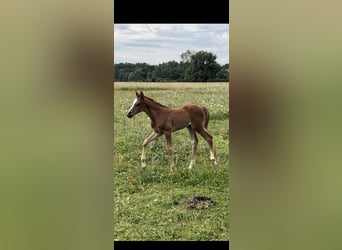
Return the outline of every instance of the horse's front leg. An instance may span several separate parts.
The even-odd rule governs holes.
[[[169,160],[170,168],[172,171],[175,167],[175,166],[173,158],[172,147],[171,136],[171,132],[167,132],[166,134],[165,132],[165,136],[167,144],[167,148]]]
[[[197,146],[198,142],[198,138],[197,138],[195,130],[192,129],[191,126],[188,126],[187,128],[189,132],[191,139],[192,150],[191,157],[191,161],[189,167],[190,171],[195,163],[196,157]]]
[[[158,132],[153,131],[144,141],[143,143],[141,159],[141,164],[142,168],[145,168],[146,166],[146,161],[145,163],[146,157],[146,148],[148,144],[161,135],[162,134],[156,133]]]

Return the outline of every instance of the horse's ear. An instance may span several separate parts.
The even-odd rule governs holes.
[[[140,90],[140,95],[143,99],[144,95],[142,91],[141,92]]]
[[[140,96],[139,95],[137,91],[136,92],[136,97]]]

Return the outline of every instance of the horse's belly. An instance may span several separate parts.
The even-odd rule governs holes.
[[[189,120],[184,120],[186,121],[174,122],[172,125],[172,130],[175,131],[182,129],[186,127],[191,124]]]
[[[174,109],[173,112],[170,112],[169,120],[171,123],[172,131],[176,131],[184,128],[190,124],[190,118],[187,112],[182,108],[176,108],[178,109]]]

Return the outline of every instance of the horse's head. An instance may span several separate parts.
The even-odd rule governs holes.
[[[130,109],[128,110],[127,115],[128,118],[132,118],[135,115],[141,112],[142,111],[144,111],[145,106],[144,99],[144,95],[142,91],[140,91],[140,95],[137,91],[136,94],[136,98],[134,100],[132,105]]]

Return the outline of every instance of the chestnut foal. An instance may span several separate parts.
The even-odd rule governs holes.
[[[164,135],[166,139],[169,162],[171,170],[175,167],[172,151],[171,136],[172,132],[182,129],[187,127],[191,138],[192,147],[191,160],[189,167],[191,170],[195,162],[198,141],[196,132],[200,134],[208,143],[210,150],[210,158],[216,166],[217,165],[213,145],[212,136],[207,131],[209,119],[209,113],[206,107],[190,104],[174,108],[165,106],[144,95],[141,90],[140,93],[136,92],[136,96],[131,107],[127,113],[127,117],[131,118],[135,115],[141,112],[145,112],[151,119],[151,125],[153,132],[144,140],[142,150],[141,161],[142,167],[146,167],[146,149],[147,145],[159,136]]]

